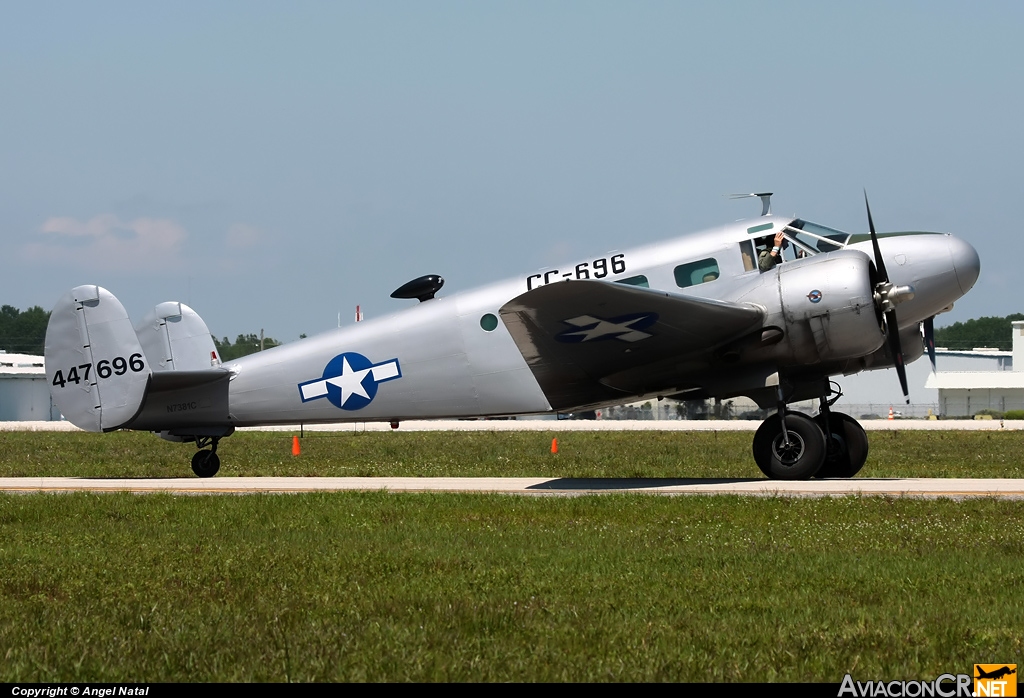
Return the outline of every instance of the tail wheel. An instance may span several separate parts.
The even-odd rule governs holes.
[[[780,418],[777,414],[770,417],[764,421],[755,434],[753,442],[753,453],[755,461],[762,472],[771,479],[792,480],[804,480],[813,477],[821,467],[824,462],[826,454],[826,444],[823,432],[811,418],[796,412],[787,412],[785,419],[788,441],[783,437]]]
[[[220,460],[218,455],[212,450],[198,450],[192,458],[191,465],[194,472],[198,477],[203,478],[213,477],[218,472],[220,465]]]
[[[824,464],[815,476],[819,478],[851,478],[859,472],[865,463],[868,455],[868,443],[865,430],[855,419],[843,413],[831,412],[827,416],[830,435]],[[824,431],[825,423],[825,415],[820,415],[813,420],[818,423]]]

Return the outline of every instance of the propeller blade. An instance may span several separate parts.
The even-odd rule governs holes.
[[[923,322],[924,332],[924,339],[926,348],[930,359],[933,373],[937,370],[936,365],[936,361],[933,317],[929,317]]]
[[[865,189],[864,195],[869,225],[869,229],[872,243],[875,260],[875,264],[879,277],[879,281],[884,282],[888,282],[889,280],[879,246],[875,228],[871,214],[868,198]]]
[[[891,307],[884,312],[885,323],[889,349],[892,356],[906,403],[910,405],[909,392],[906,371],[899,333],[899,327],[895,310]],[[875,266],[879,279],[879,284],[876,289],[883,284],[889,284],[889,279],[880,250],[866,191],[865,188],[864,195],[870,233],[875,260]],[[880,309],[884,309],[887,305],[883,304]]]
[[[885,313],[886,331],[890,352],[894,359],[894,365],[896,369],[906,404],[910,404],[908,384],[906,371],[899,334],[899,329],[895,310],[891,310]]]

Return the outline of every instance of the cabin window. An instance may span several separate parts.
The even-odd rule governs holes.
[[[752,244],[750,240],[745,240],[739,243],[744,271],[753,271],[757,268]]]
[[[717,260],[710,258],[705,259],[677,266],[674,271],[675,278],[677,285],[681,288],[689,287],[716,280],[719,276],[720,272]]]
[[[616,282],[617,283],[642,287],[646,288],[650,288],[648,278],[644,275],[639,275],[631,277],[625,279],[621,279]]]
[[[498,321],[495,315],[490,313],[487,313],[481,317],[480,324],[482,329],[488,332],[490,332],[496,329],[498,325]]]

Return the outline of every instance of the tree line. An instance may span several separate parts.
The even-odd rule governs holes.
[[[1012,329],[1010,322],[1024,320],[1024,314],[1017,313],[1002,317],[983,317],[955,323],[949,326],[935,329],[935,346],[958,350],[968,350],[978,347],[988,347],[1008,351],[1012,349]]]
[[[9,353],[39,355],[43,354],[45,334],[50,313],[38,306],[34,306],[25,311],[21,311],[9,305],[3,305],[0,309],[0,348]]]
[[[279,341],[269,337],[261,337],[255,334],[239,334],[233,344],[226,336],[220,340],[213,338],[215,346],[222,361],[228,361],[257,352],[261,350],[261,342],[264,350],[280,345]]]

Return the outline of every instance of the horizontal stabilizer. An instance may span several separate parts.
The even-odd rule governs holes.
[[[141,409],[151,373],[147,358],[124,307],[109,291],[94,285],[84,285],[73,289],[59,299],[51,314],[45,338],[45,366],[53,401],[65,418],[86,431],[107,431],[118,428],[131,420]]]
[[[158,371],[153,373],[143,408],[139,413],[126,427],[139,430],[161,431],[182,429],[185,433],[198,434],[206,433],[199,428],[215,426],[222,431],[231,424],[228,405],[228,389],[232,373],[224,367],[190,371]]]

